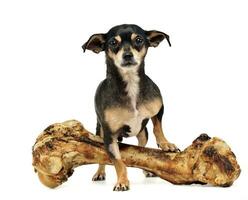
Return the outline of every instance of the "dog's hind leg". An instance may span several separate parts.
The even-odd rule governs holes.
[[[99,166],[97,170],[97,171],[92,178],[92,181],[101,181],[105,180],[106,176],[105,169],[105,165],[103,165],[99,164]],[[103,138],[103,133],[102,128],[99,122],[97,122],[96,131],[96,135],[97,135]]]
[[[145,147],[148,141],[148,131],[146,127],[144,127],[144,129],[137,135],[138,143],[139,146]],[[156,175],[151,172],[144,170],[143,171],[144,175],[147,177],[156,177]]]

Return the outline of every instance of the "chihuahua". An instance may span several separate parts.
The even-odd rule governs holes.
[[[168,35],[162,32],[153,30],[151,31],[146,31],[136,25],[124,24],[112,28],[105,34],[94,34],[89,39],[82,47],[85,53],[85,49],[98,53],[105,50],[107,70],[106,79],[101,82],[96,90],[95,99],[95,107],[97,118],[96,134],[103,138],[105,148],[115,167],[117,175],[117,182],[113,190],[116,191],[124,191],[129,189],[129,181],[127,177],[127,172],[126,167],[121,158],[118,143],[124,137],[136,136],[138,140],[138,144],[143,147],[147,144],[148,136],[148,132],[146,126],[150,118],[153,124],[153,131],[158,145],[162,150],[169,151],[178,151],[177,147],[173,144],[168,142],[163,133],[161,122],[164,110],[162,98],[159,88],[145,73],[144,65],[144,60],[149,47],[157,47],[162,40],[166,39],[170,47],[171,45]],[[100,164],[98,169],[92,180],[94,181],[101,180],[105,180],[105,166]],[[149,172],[144,172],[147,177],[154,176]]]

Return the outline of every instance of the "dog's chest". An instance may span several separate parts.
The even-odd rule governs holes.
[[[154,99],[139,104],[136,109],[133,109],[129,107],[112,107],[107,109],[104,114],[105,120],[109,126],[111,130],[112,133],[116,133],[119,129],[126,125],[130,126],[130,132],[126,133],[130,136],[133,136],[138,134],[141,131],[142,123],[144,119],[148,119],[156,115],[159,111],[162,105],[162,102],[160,98],[154,98]]]
[[[138,111],[137,109],[133,111],[131,115],[130,113],[130,118],[127,119],[123,121],[124,123],[124,125],[128,125],[130,128],[130,132],[126,133],[130,136],[134,136],[138,134],[141,130],[142,126],[142,121],[147,118],[151,118],[148,116],[144,114],[146,113],[142,113],[139,109]]]
[[[162,102],[160,98],[154,98],[148,101],[140,102],[138,103],[137,101],[140,90],[139,85],[139,78],[137,74],[133,73],[126,73],[122,75],[123,79],[126,83],[126,87],[125,90],[129,100],[129,106],[125,107],[114,107],[110,108],[105,111],[105,121],[109,124],[110,128],[113,133],[117,131],[126,124],[130,127],[130,132],[126,133],[130,136],[136,135],[140,132],[142,127],[142,123],[144,119],[148,119],[152,117],[158,113],[162,105]]]
[[[131,133],[127,133],[131,136],[138,134],[139,130],[140,132],[142,122],[146,117],[137,107],[137,99],[139,92],[139,83],[140,79],[137,74],[137,72],[132,72],[130,73],[123,73],[122,75],[123,79],[126,83],[126,86],[125,91],[127,92],[127,96],[128,96],[130,100],[131,108],[129,112],[131,112],[130,114],[130,118],[125,120],[125,125],[128,125],[130,128]]]
[[[132,109],[135,111],[137,110],[137,99],[139,92],[139,83],[140,79],[136,71],[132,71],[131,70],[122,72],[122,70],[121,75],[126,84],[125,90],[126,92],[128,97],[129,97]]]

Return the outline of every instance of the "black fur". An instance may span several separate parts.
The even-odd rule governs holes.
[[[163,104],[160,110],[157,115],[158,120],[161,122],[164,111],[164,107]]]
[[[100,132],[101,126],[99,122],[97,122],[96,129],[96,135],[100,136]]]
[[[108,54],[109,49],[115,54],[122,48],[125,50],[126,45],[130,45],[139,52],[144,46],[146,50],[151,46],[157,46],[165,37],[169,41],[169,36],[164,33],[156,31],[146,31],[136,25],[131,25],[125,24],[123,25],[115,26],[105,34],[96,34],[83,45],[83,50],[88,49],[94,52],[105,51],[106,57],[107,72],[106,73],[106,79],[101,82],[96,90],[95,99],[95,108],[98,120],[96,131],[99,136],[101,126],[103,130],[105,147],[112,158],[113,156],[109,150],[109,146],[113,141],[113,135],[117,134],[118,141],[122,141],[122,137],[127,137],[130,131],[130,127],[126,125],[120,128],[116,133],[112,133],[104,117],[104,111],[111,107],[123,107],[128,109],[132,109],[130,98],[125,90],[127,83],[123,79],[112,59]],[[144,64],[144,58],[139,67],[138,71],[139,81],[139,92],[137,98],[136,106],[154,99],[155,98],[160,98],[162,102],[162,97],[159,89],[155,83],[145,74]],[[141,126],[141,130],[145,129],[146,136],[148,139],[148,134],[146,126],[149,119],[143,119]],[[163,106],[162,106],[157,116],[160,121],[162,119],[163,111]],[[139,42],[135,37],[135,41],[131,40],[132,32],[139,36]],[[121,37],[121,43],[118,43],[115,38],[117,35]],[[156,36],[151,38],[152,34]]]
[[[103,115],[105,110],[110,107],[115,106],[126,107],[131,106],[129,97],[128,97],[126,92],[125,90],[126,84],[122,79],[116,68],[112,62],[107,62],[107,78],[101,82],[97,89],[95,96],[95,108],[97,113],[100,118],[100,120],[104,120],[104,116]],[[154,98],[158,97],[162,99],[162,97],[159,89],[155,83],[144,73],[144,63],[142,63],[139,72],[140,79],[139,84],[140,90],[137,101],[137,105],[145,101],[151,100]]]
[[[140,132],[145,128],[149,120],[148,118],[147,118],[143,120],[142,123]]]
[[[145,128],[145,133],[146,139],[148,142],[148,131],[146,126]]]
[[[110,157],[113,158],[114,158],[114,154],[113,156],[112,152],[109,151],[109,145],[112,144],[113,140],[111,131],[107,124],[105,123],[102,124],[103,132],[104,134],[103,135],[104,145],[105,149]]]
[[[125,137],[129,137],[129,134],[127,133],[131,132],[131,130],[130,126],[126,125],[123,126],[123,127],[118,130],[120,131],[118,131],[120,136]]]
[[[118,140],[120,143],[123,139],[123,137],[127,137],[125,138],[129,137],[129,134],[127,133],[131,132],[131,130],[130,126],[126,125],[124,125],[124,126],[120,128],[117,132],[118,136]]]

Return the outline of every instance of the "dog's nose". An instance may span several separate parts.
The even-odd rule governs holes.
[[[129,51],[125,52],[123,54],[123,59],[126,60],[131,60],[133,57],[133,53]]]

